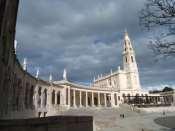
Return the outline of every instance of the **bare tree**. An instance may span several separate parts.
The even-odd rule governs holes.
[[[160,36],[155,39],[156,40],[150,42],[150,48],[158,55],[165,55],[163,56],[175,55],[175,39],[173,41],[173,39],[175,36],[175,0],[147,0],[147,2],[145,5],[144,9],[141,10],[140,15],[140,22],[141,26],[149,30],[153,29],[155,27],[161,27],[165,30],[167,31],[159,34]]]

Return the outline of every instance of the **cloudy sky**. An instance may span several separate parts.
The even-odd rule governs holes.
[[[162,85],[173,85],[175,81],[175,59],[171,58],[164,59],[160,59],[154,55],[150,49],[147,46],[150,40],[155,37],[156,32],[149,32],[143,31],[139,25],[139,11],[144,7],[144,0],[88,0],[32,0],[21,0],[19,8],[16,34],[16,38],[18,42],[18,57],[22,63],[23,57],[27,57],[28,61],[28,71],[33,74],[35,74],[37,68],[40,67],[40,78],[47,80],[51,72],[54,76],[54,80],[58,80],[62,79],[62,73],[64,68],[66,68],[68,73],[68,79],[71,81],[89,83],[93,78],[99,74],[107,74],[111,69],[115,70],[119,65],[122,66],[122,56],[123,42],[122,44],[124,30],[127,29],[133,43],[136,53],[136,57],[140,73],[141,84],[144,88],[159,87]]]

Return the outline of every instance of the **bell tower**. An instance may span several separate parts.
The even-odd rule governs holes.
[[[127,77],[127,81],[128,85],[127,83],[128,87],[127,87],[128,89],[139,90],[140,88],[140,83],[138,69],[136,61],[134,49],[133,50],[132,44],[127,31],[125,31],[124,38],[124,42],[123,57],[123,68],[126,73]]]

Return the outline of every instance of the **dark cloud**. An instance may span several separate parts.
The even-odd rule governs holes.
[[[71,81],[88,82],[92,81],[94,75],[108,73],[111,69],[116,70],[118,65],[122,65],[122,51],[123,47],[122,42],[124,30],[127,28],[136,51],[142,85],[146,87],[151,86],[158,86],[164,84],[170,84],[174,83],[174,78],[175,70],[173,66],[175,64],[175,60],[170,59],[157,61],[156,63],[154,54],[147,48],[150,36],[153,37],[153,33],[144,32],[140,30],[138,16],[139,11],[144,5],[144,1],[138,0],[131,1],[125,0],[90,0],[86,1],[82,0],[68,0],[64,1],[60,0],[51,0],[53,1],[45,0],[25,0],[20,2],[19,13],[18,17],[16,38],[19,44],[18,51],[18,55],[21,62],[24,57],[27,57],[29,62],[28,71],[35,75],[36,67],[40,67],[41,73],[41,77],[44,79],[48,79],[49,73],[53,73],[55,81],[61,78],[64,67],[68,70],[68,76]]]

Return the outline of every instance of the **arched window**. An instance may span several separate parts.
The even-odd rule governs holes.
[[[57,94],[57,103],[59,106],[60,102],[60,90]]]
[[[125,57],[125,60],[127,64],[127,57]]]
[[[24,101],[25,105],[25,108],[28,109],[28,96],[29,98],[28,93],[29,83],[26,83],[25,92],[25,103]]]
[[[45,89],[44,92],[43,97],[44,103],[43,103],[45,107],[47,104],[47,89]]]
[[[40,108],[41,105],[41,87],[39,87],[38,94],[38,104]]]
[[[52,93],[52,104],[55,104],[55,90],[53,90]]]
[[[31,110],[33,107],[33,102],[34,90],[34,86],[32,84],[30,91],[29,95],[30,93],[29,97],[30,95],[29,99],[29,103]]]

